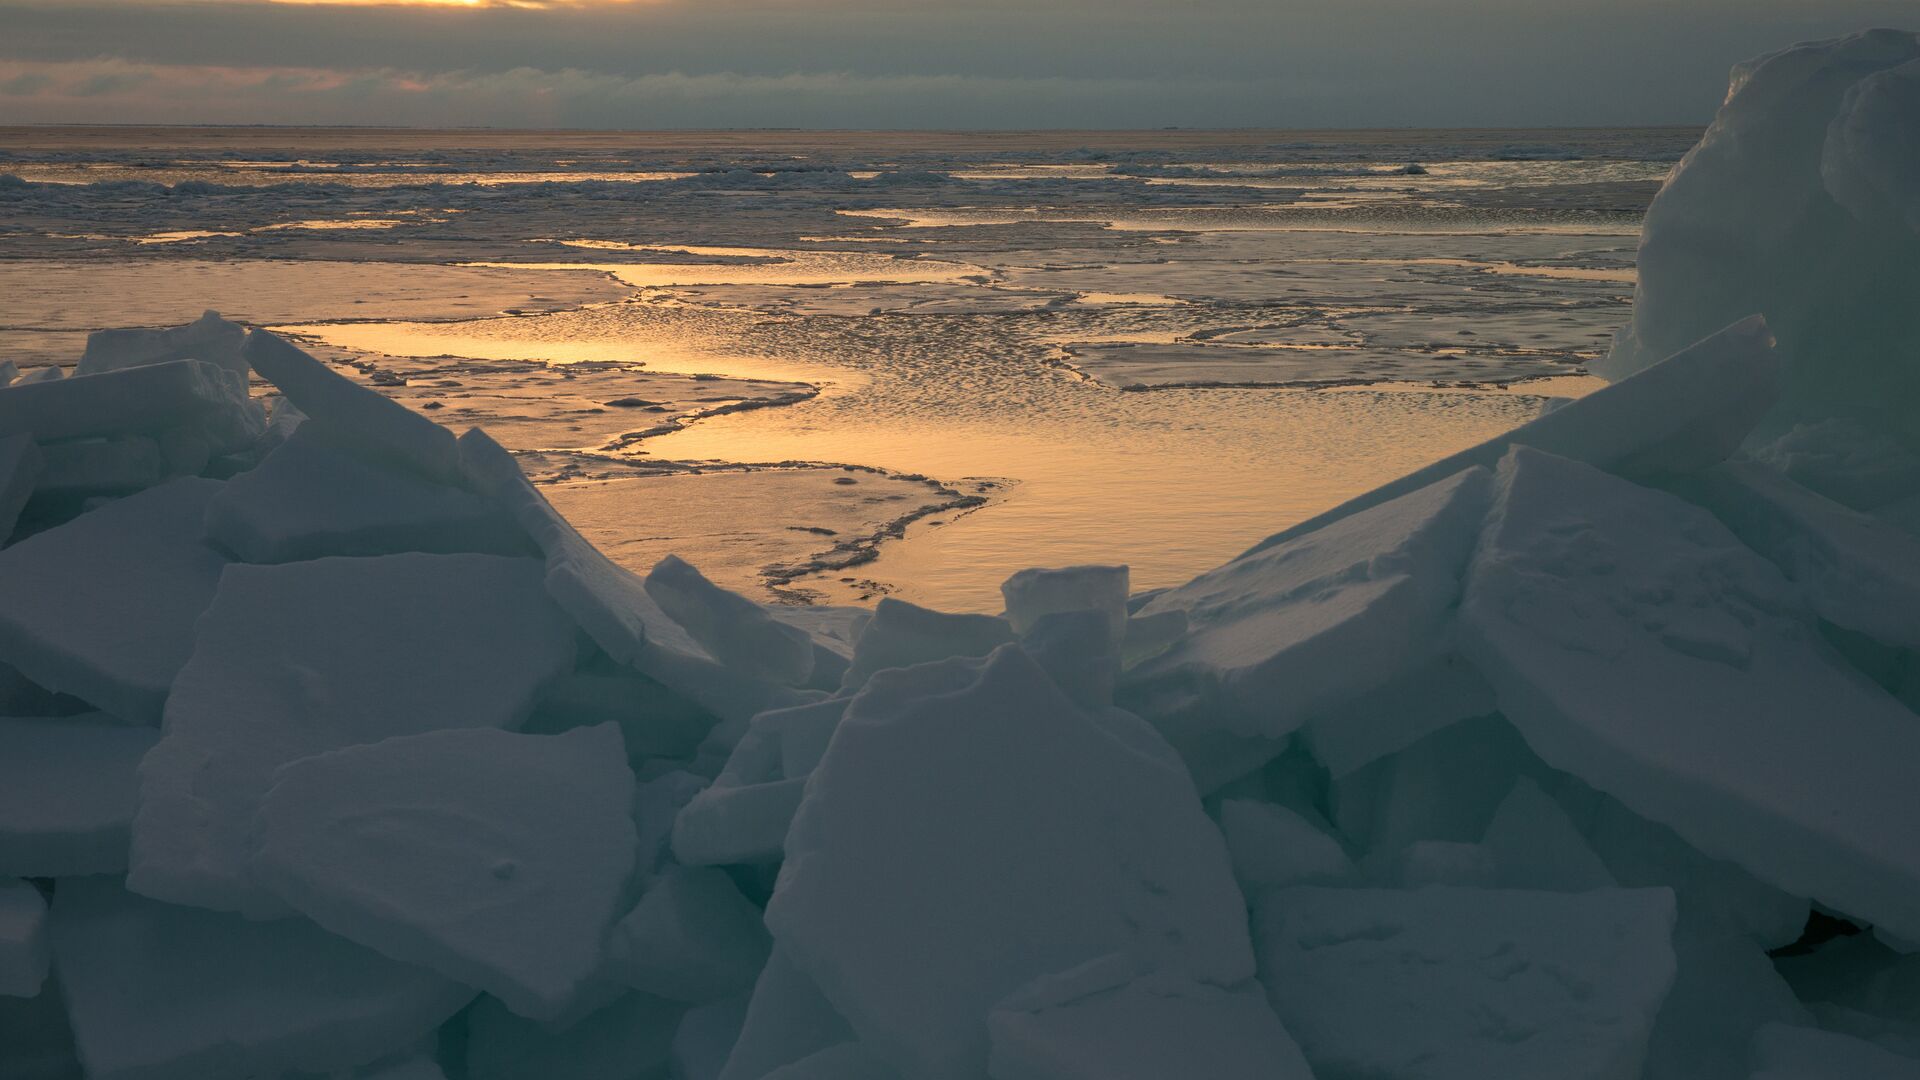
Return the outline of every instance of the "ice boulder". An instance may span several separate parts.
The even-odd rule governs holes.
[[[374,558],[333,558],[271,566],[231,565],[199,627],[192,657],[180,673],[166,711],[164,736],[142,762],[140,804],[133,824],[129,888],[156,898],[260,915],[284,913],[286,905],[251,881],[247,871],[247,844],[259,805],[280,765],[326,751],[447,728],[510,728],[525,719],[542,688],[574,664],[574,629],[545,596],[538,560],[479,555],[404,554]]]
[[[44,688],[73,695],[128,722],[157,725],[171,686],[192,648],[196,621],[211,601],[227,558],[203,541],[201,525],[207,504],[222,485],[216,481],[186,477],[122,499],[0,551],[0,658]]]
[[[372,457],[411,469],[439,483],[458,485],[464,481],[456,440],[448,430],[373,389],[359,385],[273,333],[257,329],[249,334],[243,353],[254,370],[270,382],[308,418],[326,423],[343,442]]]
[[[40,993],[49,967],[49,950],[46,933],[47,907],[41,892],[30,882],[0,877],[0,996],[33,997]]]
[[[1232,990],[1179,978],[1140,973],[1129,959],[1116,955],[1094,960],[1073,970],[1037,980],[1000,1002],[988,1016],[991,1045],[988,1074],[995,1080],[1163,1080],[1170,1077],[1204,1077],[1208,1080],[1313,1080],[1313,1072],[1255,984]]]
[[[265,426],[261,408],[249,399],[246,381],[223,368],[186,359],[67,379],[20,380],[0,390],[0,433],[30,432],[39,441],[156,432],[185,425],[197,427],[222,451],[241,448],[259,436]]]
[[[96,714],[55,718],[0,718],[0,874],[27,877],[60,877],[121,872],[126,868],[130,826],[137,799],[136,767],[159,736],[153,728],[129,726]]]
[[[1260,541],[1248,554],[1286,543],[1360,511],[1402,496],[1472,466],[1494,467],[1513,445],[1532,447],[1635,479],[1684,475],[1716,464],[1738,448],[1756,423],[1776,404],[1780,390],[1780,369],[1767,322],[1749,316],[1728,326],[1726,319],[1675,345],[1659,362],[1618,383],[1561,406],[1524,425],[1384,485]]]
[[[242,354],[246,333],[243,327],[220,317],[216,311],[208,310],[195,322],[164,329],[130,328],[97,331],[88,335],[82,356],[75,369],[75,375],[81,376],[177,360],[197,360],[223,368],[244,379],[248,373],[248,363]]]
[[[1462,611],[1462,649],[1495,686],[1503,711],[1540,757],[1674,831],[1707,855],[1734,860],[1766,882],[1908,935],[1920,936],[1920,810],[1912,798],[1908,763],[1920,759],[1920,730],[1911,711],[1838,661],[1816,636],[1788,581],[1702,509],[1566,459],[1519,447],[1501,464],[1499,497],[1477,552]]]
[[[602,725],[548,737],[481,728],[451,728],[322,753],[281,766],[261,805],[250,867],[257,881],[320,926],[388,956],[419,964],[492,994],[517,1013],[537,1019],[556,1019],[599,963],[602,940],[615,915],[633,865],[637,837],[630,814],[634,783],[616,725]]]
[[[1920,338],[1911,298],[1920,283],[1920,235],[1913,220],[1912,132],[1920,120],[1920,97],[1914,92],[1920,38],[1911,32],[1876,30],[1836,40],[1802,44],[1736,67],[1727,99],[1701,141],[1675,169],[1646,214],[1638,258],[1639,278],[1633,319],[1598,370],[1612,379],[1629,375],[1733,319],[1762,312],[1778,337],[1787,369],[1785,407],[1793,414],[1819,416],[1858,411],[1904,425],[1920,395],[1920,368],[1912,363]]]
[[[1865,1040],[1815,1028],[1774,1024],[1760,1030],[1753,1043],[1751,1080],[1850,1080],[1920,1080],[1920,1059],[1892,1052]]]
[[[461,1008],[474,993],[423,969],[396,962],[326,933],[303,919],[256,923],[234,916],[163,904],[127,893],[108,878],[76,878],[60,881],[49,917],[54,969],[69,1010],[78,1052],[89,1077],[101,1080],[230,1080],[355,1068],[413,1045]]]
[[[771,943],[762,922],[760,909],[747,900],[724,871],[705,867],[673,867],[651,883],[636,906],[616,924],[608,940],[608,973],[624,984],[661,998],[697,1004],[751,991],[768,958]]]
[[[649,573],[643,584],[649,596],[719,663],[748,676],[778,683],[797,684],[806,680],[814,665],[813,639],[802,630],[773,619],[764,608],[707,580],[699,571],[676,556],[667,555]]]
[[[0,545],[13,533],[21,513],[36,488],[43,462],[42,456],[31,434],[23,432],[0,437]]]
[[[1106,616],[1113,639],[1117,642],[1125,638],[1128,616],[1129,568],[1125,566],[1085,565],[1055,569],[1027,569],[1012,575],[1000,586],[1006,605],[1006,616],[1015,633],[1024,636],[1029,634],[1038,620],[1046,615],[1092,610]]]
[[[1076,707],[1018,647],[1003,647],[985,661],[963,659],[878,674],[854,701],[809,783],[786,843],[786,860],[765,918],[776,939],[869,1048],[909,1076],[977,1078],[989,1059],[985,1017],[993,1005],[1033,980],[1118,951],[1155,970],[1226,988],[1253,974],[1242,902],[1220,834],[1202,812],[1191,783],[1163,744],[1151,755],[1135,748],[1134,739],[1154,737],[1143,727],[1122,740],[1098,716]]]
[[[207,506],[206,535],[247,563],[277,563],[336,556],[367,556],[407,552],[529,554],[533,547],[504,510],[467,490],[428,480],[409,470],[398,470],[366,460],[331,434],[324,423],[305,423],[256,467],[233,478]]]
[[[1254,922],[1261,977],[1274,1008],[1320,1078],[1377,1077],[1399,1080],[1480,1080],[1493,1077],[1553,1077],[1559,1080],[1638,1080],[1656,1016],[1674,978],[1672,894],[1662,889],[1593,891],[1578,893],[1433,887],[1412,891],[1301,887],[1268,892],[1256,902]]]
[[[1444,627],[1459,594],[1461,577],[1490,499],[1491,477],[1486,469],[1470,468],[1284,544],[1244,556],[1152,599],[1140,614],[1179,609],[1186,613],[1190,632],[1165,652],[1129,670],[1120,697],[1153,719],[1187,710],[1200,715],[1192,722],[1226,729],[1237,736],[1286,736],[1316,713],[1339,705],[1440,657]]]
[[[894,598],[882,598],[855,642],[852,663],[842,680],[843,689],[858,689],[878,671],[940,661],[955,657],[980,657],[1015,639],[1014,631],[1007,620],[988,615],[943,613]]]

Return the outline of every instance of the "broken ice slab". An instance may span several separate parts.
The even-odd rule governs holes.
[[[409,470],[382,467],[360,456],[321,422],[304,423],[256,467],[233,478],[207,507],[207,536],[249,563],[278,563],[334,556],[368,556],[406,552],[532,554],[532,544],[503,510],[469,491],[428,480]]]
[[[668,555],[653,568],[643,583],[649,597],[719,663],[746,676],[789,685],[804,683],[814,666],[814,648],[811,636],[799,628],[774,620],[762,606],[708,581],[699,571],[676,556]]]
[[[1704,854],[1737,862],[1764,882],[1906,935],[1920,937],[1920,809],[1911,796],[1910,762],[1920,759],[1920,730],[1911,711],[1841,663],[1819,639],[1792,585],[1704,510],[1573,461],[1521,447],[1501,462],[1498,498],[1472,569],[1462,610],[1462,649],[1494,686],[1504,712],[1539,757],[1672,829]]]
[[[217,312],[208,310],[195,322],[163,329],[138,328],[101,330],[88,334],[83,354],[75,369],[75,375],[81,376],[178,360],[197,360],[223,368],[243,378],[248,375],[248,364],[242,353],[246,331],[242,326],[221,318]]]
[[[809,976],[799,970],[786,952],[776,945],[757,982],[739,1025],[734,1032],[716,1080],[758,1080],[777,1068],[854,1039],[854,1032]]]
[[[1486,469],[1470,468],[1284,544],[1251,553],[1154,598],[1139,613],[1144,618],[1169,609],[1186,612],[1189,633],[1161,654],[1138,664],[1124,676],[1120,701],[1159,724],[1224,729],[1234,735],[1278,738],[1308,720],[1438,659],[1463,572],[1490,499],[1491,477]]]
[[[1038,620],[1047,615],[1091,610],[1103,614],[1109,622],[1109,632],[1116,645],[1125,638],[1127,627],[1130,571],[1127,566],[1084,565],[1060,568],[1038,568],[1023,570],[1009,577],[1001,586],[1008,620],[1016,634],[1024,636],[1031,632]]]
[[[1531,779],[1522,776],[1499,806],[1480,843],[1495,863],[1494,883],[1503,888],[1577,892],[1617,886],[1618,882],[1558,804]]]
[[[28,382],[24,379],[0,390],[0,433],[29,432],[39,441],[154,432],[184,425],[202,426],[222,448],[236,448],[260,434],[265,424],[260,408],[249,399],[245,380],[216,366],[189,359],[67,379]]]
[[[222,485],[216,481],[186,477],[122,499],[0,551],[0,658],[46,689],[71,694],[130,723],[157,724],[172,683],[192,648],[196,622],[209,603],[227,558],[203,541],[201,525],[207,503]]]
[[[636,906],[616,923],[607,942],[608,974],[626,985],[661,998],[696,1004],[750,992],[767,959],[771,945],[758,908],[745,898],[724,871],[708,867],[672,867],[650,883]]]
[[[87,1076],[101,1080],[226,1080],[353,1068],[415,1044],[461,1008],[474,993],[424,969],[396,962],[326,933],[303,919],[262,922],[142,899],[105,878],[62,879],[52,905],[50,926],[54,963]]]
[[[1753,426],[1774,404],[1779,393],[1780,367],[1766,323],[1757,316],[1740,321],[1632,377],[1567,404],[1505,434],[1441,460],[1268,537],[1250,549],[1249,554],[1295,539],[1475,465],[1493,467],[1513,445],[1530,446],[1635,479],[1695,472],[1719,462],[1740,445]]]
[[[1412,746],[1426,736],[1459,721],[1490,715],[1498,710],[1492,689],[1473,667],[1456,654],[1449,653],[1362,694],[1315,715],[1300,728],[1299,738],[1335,779],[1348,775],[1374,762]]]
[[[1254,981],[1233,989],[1138,970],[1130,959],[1116,955],[1098,959],[1067,972],[1041,977],[999,1003],[987,1018],[991,1041],[988,1073],[996,1080],[1157,1080],[1185,1076],[1222,1080],[1312,1080],[1313,1073]]]
[[[271,566],[232,565],[197,630],[192,658],[181,671],[166,710],[165,734],[140,766],[140,806],[133,823],[129,888],[157,898],[261,915],[284,914],[286,905],[249,879],[246,846],[259,804],[280,765],[310,755],[401,735],[458,727],[510,728],[525,719],[543,687],[574,665],[574,628],[544,594],[539,561],[491,556],[403,554],[373,558],[333,558]]]
[[[634,992],[559,1030],[517,1016],[495,999],[483,997],[466,1013],[466,1080],[632,1080],[665,1076],[672,1040],[683,1013],[682,1005]]]
[[[401,736],[306,757],[281,767],[260,806],[250,867],[254,880],[331,932],[394,958],[419,964],[499,998],[516,1013],[543,1021],[558,1018],[599,963],[603,936],[614,919],[632,868],[637,839],[630,813],[634,787],[618,728],[610,724],[553,735],[526,735],[476,727]]]
[[[60,441],[42,444],[43,467],[34,493],[38,496],[75,496],[140,490],[157,484],[166,472],[166,464],[157,441],[146,436],[129,435],[110,438]]]
[[[255,371],[270,382],[308,418],[326,423],[342,440],[370,456],[404,466],[440,483],[458,485],[464,483],[458,450],[452,433],[375,390],[359,385],[271,332],[255,329],[248,337],[243,353]]]
[[[130,826],[137,798],[136,767],[159,736],[154,728],[129,726],[100,715],[55,718],[0,718],[0,875],[55,877],[121,872],[126,868]]]
[[[1895,647],[1920,650],[1920,537],[1823,497],[1766,466],[1739,462],[1723,464],[1698,478],[1702,500],[1742,541],[1770,559],[1803,590],[1813,609],[1826,620]]]
[[[1231,854],[1234,872],[1244,892],[1251,895],[1262,889],[1299,884],[1344,882],[1356,876],[1357,871],[1338,840],[1285,807],[1246,799],[1224,799],[1219,808],[1220,826]]]
[[[872,618],[863,626],[855,642],[852,663],[843,677],[842,688],[859,689],[878,671],[939,661],[954,657],[980,657],[1015,639],[1013,629],[1005,619],[989,615],[943,613],[891,597],[883,597],[876,605]]]
[[[1607,890],[1573,893],[1432,887],[1411,891],[1304,886],[1268,892],[1255,901],[1254,926],[1262,980],[1275,1010],[1319,1076],[1439,1080],[1493,1077],[1554,1077],[1558,1080],[1638,1080],[1652,1027],[1674,978],[1672,894],[1665,889]]]
[[[1844,1076],[1845,1080],[1920,1080],[1920,1059],[1899,1054],[1863,1039],[1815,1028],[1773,1024],[1761,1029],[1754,1039],[1751,1056],[1754,1069],[1749,1080],[1833,1080]]]
[[[1134,739],[1158,739],[1143,725],[1123,738],[1110,731],[1103,716],[1077,708],[1018,647],[1003,647],[986,660],[963,659],[880,673],[856,697],[808,785],[785,846],[787,858],[765,918],[776,939],[870,1048],[907,1074],[931,1078],[979,1076],[989,1055],[984,1015],[1000,999],[1039,976],[1118,951],[1200,981],[1231,985],[1252,975],[1243,904],[1220,833],[1204,815],[1192,785],[1162,742],[1155,754],[1136,749]]]
[[[506,509],[546,557],[545,587],[549,595],[615,663],[635,669],[724,719],[744,721],[763,710],[797,704],[823,696],[744,676],[722,667],[648,595],[641,578],[613,563],[583,538],[530,483],[511,454],[477,428],[464,434],[458,444],[470,486]]]
[[[12,535],[22,510],[34,492],[43,463],[42,456],[31,434],[23,432],[0,437],[0,545]]]
[[[0,876],[0,996],[33,997],[41,992],[49,968],[49,950],[46,933],[46,903],[38,888],[26,881]]]

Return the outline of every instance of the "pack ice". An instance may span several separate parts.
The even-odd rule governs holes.
[[[1283,531],[1183,586],[1134,594],[1125,566],[1036,567],[1006,581],[1004,613],[941,612],[890,597],[856,618],[852,649],[671,559],[636,575],[596,551],[485,432],[450,433],[282,338],[207,315],[183,327],[96,335],[73,375],[0,390],[0,1078],[544,1080],[1739,1080],[1920,1075],[1920,656],[1920,393],[1914,376],[1919,39],[1888,31],[1796,47],[1741,67],[1718,120],[1648,215],[1637,314],[1605,366],[1613,385]]]

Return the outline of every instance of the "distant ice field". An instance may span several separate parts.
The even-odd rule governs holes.
[[[765,600],[857,602],[889,593],[947,609],[993,609],[1006,574],[1025,566],[1127,560],[1138,588],[1177,583],[1372,485],[1508,428],[1596,384],[1584,371],[1631,315],[1634,253],[1643,206],[1698,131],[945,133],[520,133],[214,129],[0,129],[0,360],[72,364],[99,311],[156,325],[187,321],[211,298],[226,315],[293,332],[359,376],[452,427],[485,424],[618,556],[644,569],[669,548]]]

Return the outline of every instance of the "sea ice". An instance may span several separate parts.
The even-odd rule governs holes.
[[[148,433],[184,426],[198,426],[222,450],[239,449],[262,433],[264,422],[261,408],[247,397],[246,381],[216,366],[195,361],[177,361],[54,381],[22,379],[0,390],[0,431],[8,433],[31,432],[38,441]]]
[[[761,973],[733,1039],[717,1080],[759,1080],[775,1069],[825,1049],[854,1040],[854,1032],[809,976],[799,969],[784,949],[776,945]]]
[[[954,657],[980,657],[1015,639],[1013,629],[1006,620],[994,616],[937,612],[896,598],[883,597],[856,640],[851,666],[843,677],[843,689],[861,688],[877,671],[945,660]]]
[[[426,1037],[474,994],[424,969],[396,962],[333,936],[300,919],[264,923],[140,898],[103,877],[62,879],[51,908],[50,929],[55,973],[71,1016],[78,1052],[89,1077],[101,1080],[237,1080],[296,1071],[321,1072],[364,1065]]]
[[[192,650],[196,622],[211,601],[226,558],[203,541],[201,525],[207,503],[222,485],[216,481],[186,477],[122,499],[0,551],[0,658],[46,689],[71,694],[125,721],[157,725],[172,683]]]
[[[69,497],[142,490],[159,482],[167,469],[157,440],[145,436],[133,435],[113,438],[58,441],[41,445],[42,471],[34,493],[40,496]]]
[[[856,698],[809,784],[786,844],[786,861],[765,918],[775,937],[870,1048],[910,1076],[977,1077],[988,1059],[985,1014],[996,1002],[1033,979],[1120,950],[1159,970],[1228,987],[1252,975],[1241,900],[1220,835],[1202,813],[1190,780],[1163,756],[1147,757],[1107,732],[1095,716],[1074,706],[1017,647],[1003,647],[985,661],[966,659],[881,674]]]
[[[1497,809],[1481,844],[1495,863],[1495,884],[1501,888],[1577,892],[1614,887],[1619,884],[1558,804],[1532,780],[1523,776]]]
[[[781,1066],[766,1074],[763,1080],[899,1080],[900,1075],[869,1049],[857,1042],[846,1042],[811,1053],[805,1057]]]
[[[129,888],[156,898],[254,914],[282,914],[286,905],[251,881],[246,868],[248,840],[259,804],[281,764],[326,751],[444,728],[510,728],[525,719],[542,688],[574,664],[574,628],[545,597],[538,560],[478,555],[403,554],[373,558],[333,558],[271,566],[232,565],[198,628],[192,657],[180,673],[167,706],[164,735],[140,766],[141,798],[133,826]]]
[[[1833,1080],[1842,1076],[1848,1080],[1920,1080],[1920,1059],[1897,1054],[1865,1040],[1814,1028],[1774,1024],[1760,1030],[1753,1043],[1751,1080]]]
[[[49,968],[49,948],[46,934],[47,906],[41,892],[30,882],[0,876],[0,996],[33,997],[40,993]]]
[[[1490,477],[1486,469],[1472,468],[1280,546],[1249,554],[1152,599],[1139,614],[1181,609],[1188,615],[1189,633],[1165,652],[1130,669],[1121,696],[1156,721],[1166,709],[1160,702],[1196,698],[1202,722],[1242,736],[1283,737],[1317,712],[1337,706],[1436,658],[1436,643],[1458,597],[1460,578],[1489,500]]]
[[[1236,878],[1248,896],[1264,889],[1300,884],[1340,883],[1356,876],[1355,867],[1338,841],[1296,813],[1282,806],[1243,799],[1224,799],[1219,806],[1220,827],[1228,845]]]
[[[466,1013],[467,1080],[652,1080],[665,1077],[673,1037],[684,1013],[680,1005],[639,993],[626,995],[557,1032],[512,1013],[496,999],[484,997]]]
[[[1274,1008],[1320,1077],[1391,1077],[1395,1080],[1483,1080],[1490,1077],[1553,1077],[1568,1080],[1638,1080],[1651,1028],[1674,977],[1672,895],[1662,888],[1568,893],[1439,887],[1405,891],[1304,886],[1270,892],[1256,900],[1254,922],[1261,977]]]
[[[1540,757],[1673,829],[1702,852],[1738,862],[1764,881],[1906,934],[1920,934],[1920,818],[1914,811],[1905,761],[1920,760],[1920,731],[1908,709],[1832,658],[1807,625],[1788,582],[1705,511],[1572,461],[1521,447],[1501,463],[1499,497],[1475,559],[1462,609],[1463,649],[1496,688],[1503,710]]]
[[[609,972],[622,983],[660,998],[698,1004],[750,991],[767,959],[771,945],[758,908],[745,898],[724,872],[710,867],[674,867],[649,884],[637,905],[615,925],[607,944]]]
[[[814,646],[811,636],[797,628],[774,620],[763,607],[737,594],[716,586],[679,557],[669,555],[658,563],[644,580],[647,594],[720,664],[750,677],[791,685],[805,682],[814,664]]]
[[[223,368],[243,378],[248,374],[249,366],[242,353],[246,331],[242,326],[221,318],[217,312],[209,310],[193,323],[158,330],[141,328],[101,330],[88,335],[84,351],[74,373],[80,376],[177,360],[198,360]]]
[[[558,1018],[600,961],[600,950],[632,869],[637,836],[630,815],[634,784],[617,726],[610,724],[541,737],[473,727],[435,731],[322,753],[283,765],[261,804],[250,868],[257,881],[328,930],[397,959],[417,963],[498,997],[514,1012],[536,1019]]]
[[[1000,587],[1006,606],[1006,617],[1016,634],[1024,637],[1030,633],[1039,619],[1046,615],[1091,610],[1106,615],[1113,640],[1117,643],[1125,637],[1128,617],[1129,567],[1123,566],[1087,565],[1053,569],[1030,569],[1013,574]]]
[[[30,433],[22,432],[0,437],[0,544],[13,533],[21,512],[34,492],[43,463],[41,454]]]
[[[305,423],[254,468],[232,479],[207,507],[207,536],[249,563],[277,563],[336,556],[369,556],[404,552],[530,554],[532,545],[502,509],[465,490],[428,480],[413,472],[381,467],[359,456],[318,421]]]
[[[1426,736],[1459,721],[1492,714],[1498,710],[1493,691],[1476,669],[1452,652],[1325,711],[1316,714],[1299,729],[1299,737],[1334,778],[1346,776],[1374,762],[1412,746]]]
[[[0,876],[61,877],[122,872],[126,868],[130,826],[137,799],[136,767],[160,735],[154,728],[128,726],[98,715],[51,718],[0,718]]]

